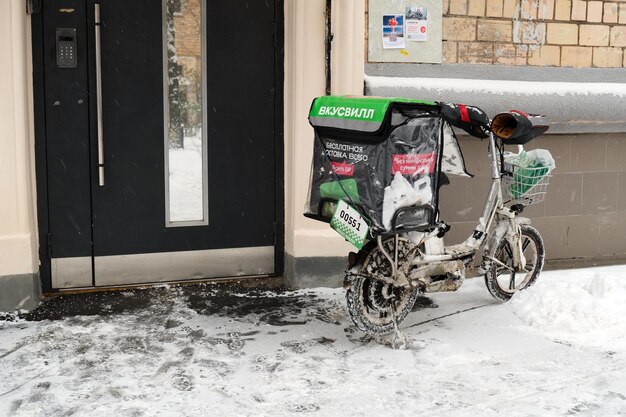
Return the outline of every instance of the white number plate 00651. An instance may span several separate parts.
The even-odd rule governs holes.
[[[360,250],[362,248],[368,233],[369,227],[359,212],[342,200],[339,200],[330,223],[331,227],[347,240]]]

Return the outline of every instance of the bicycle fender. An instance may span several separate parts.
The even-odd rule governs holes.
[[[502,220],[496,227],[493,233],[489,237],[487,242],[485,246],[485,253],[489,255],[493,255],[493,251],[497,248],[498,244],[503,237],[513,233],[511,229],[511,221]],[[516,225],[530,225],[532,221],[528,218],[524,217],[515,217],[514,221]]]

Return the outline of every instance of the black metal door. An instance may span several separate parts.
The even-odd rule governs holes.
[[[185,16],[185,0],[153,0],[59,1],[44,2],[41,29],[45,109],[45,145],[50,249],[52,288],[117,285],[168,280],[277,273],[277,180],[276,159],[279,134],[277,111],[281,93],[276,45],[276,6],[273,1],[260,2],[195,0],[200,6],[190,12],[203,14],[191,20]],[[76,28],[77,68],[59,68],[56,28]],[[178,157],[186,152],[188,136],[195,141],[195,163],[202,167],[201,179],[188,180],[188,166]],[[186,211],[186,201],[172,201],[179,195],[202,204],[195,217],[174,220],[173,207]],[[172,58],[172,49],[197,49],[199,44],[203,55],[190,64],[181,57]],[[183,180],[196,186],[196,194],[172,193],[172,183]],[[193,28],[201,43],[183,39]],[[173,155],[182,173],[175,177]],[[178,39],[170,38],[175,19]],[[199,91],[191,94],[189,85],[196,83]]]

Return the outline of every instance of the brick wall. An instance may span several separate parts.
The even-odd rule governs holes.
[[[605,1],[553,0],[443,0],[443,63],[513,65],[577,67],[626,67],[626,0]]]
[[[174,15],[175,39],[176,51],[179,58],[179,63],[183,65],[187,73],[200,72],[201,66],[201,4],[200,0],[181,0],[181,12]]]
[[[181,0],[181,12],[174,15],[174,23],[176,35],[176,47],[178,55],[189,56],[200,56],[201,46],[201,5],[200,0]]]
[[[199,83],[202,70],[201,50],[202,46],[201,38],[202,28],[202,13],[200,0],[181,0],[181,5],[180,12],[174,14],[174,20],[175,42],[177,59],[177,63],[183,66],[183,75],[189,80],[189,84],[183,87],[186,95],[187,103],[193,105],[198,104],[201,96],[199,93],[201,90]],[[202,111],[197,107],[191,106],[187,111],[187,121],[191,127],[202,121]]]
[[[626,67],[626,1],[530,0],[444,0],[443,36],[444,42],[443,63],[467,63],[515,65],[578,67]]]

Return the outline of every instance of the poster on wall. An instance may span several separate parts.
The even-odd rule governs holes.
[[[443,60],[443,8],[450,2],[447,0],[368,0],[368,37],[367,58],[368,62],[379,62],[434,63],[440,64]],[[387,24],[391,18],[395,18],[395,31]],[[392,32],[396,34],[395,43],[390,40]],[[399,25],[403,25],[403,30],[399,31]],[[402,20],[395,15],[402,14]],[[404,35],[400,38],[396,35]]]
[[[409,41],[413,41],[424,42],[428,40],[428,12],[427,8],[418,6],[410,6],[406,8],[405,14],[406,20],[406,36]]]
[[[383,37],[383,49],[396,49],[405,47],[404,19],[404,15],[400,14],[383,14],[383,25],[382,29]]]

